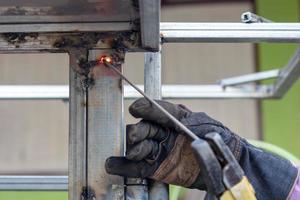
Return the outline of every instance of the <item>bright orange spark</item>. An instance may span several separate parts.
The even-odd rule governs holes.
[[[105,55],[104,55],[100,57],[99,62],[103,64],[106,63],[112,63],[112,57]]]

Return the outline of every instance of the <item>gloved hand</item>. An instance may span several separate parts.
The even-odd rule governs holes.
[[[139,123],[132,125],[127,125],[126,131],[127,135],[127,147],[126,158],[111,157],[107,160],[106,167],[108,173],[116,174],[128,177],[150,177],[153,179],[167,183],[179,185],[187,187],[193,187],[192,184],[196,182],[200,171],[199,165],[193,151],[190,146],[191,140],[184,134],[180,134],[180,130],[159,110],[151,105],[146,99],[142,98],[133,103],[128,110],[134,117],[143,119]],[[201,138],[206,134],[212,132],[218,132],[231,147],[232,150],[239,159],[240,151],[239,139],[220,123],[210,118],[204,113],[194,113],[181,105],[176,105],[162,101],[157,102]]]
[[[129,111],[134,117],[143,119],[139,123],[131,125],[127,125],[126,129],[127,139],[127,146],[126,157],[111,157],[107,159],[105,168],[108,173],[128,177],[134,177],[149,178],[166,183],[178,185],[190,188],[206,189],[201,177],[201,171],[197,159],[190,146],[192,140],[187,136],[160,111],[145,99],[141,98],[136,101],[130,106]],[[211,118],[204,113],[196,113],[192,112],[182,105],[175,105],[165,101],[156,101],[163,107],[198,136],[202,139],[207,133],[214,132],[218,132],[229,147],[237,160],[241,165],[257,193],[257,198],[265,200],[270,199],[285,199],[292,187],[297,175],[297,169],[287,161],[256,148],[249,144],[231,131],[219,122]],[[275,185],[278,180],[283,181],[286,185],[278,189],[280,184]],[[275,164],[276,173],[270,171],[270,167],[274,167]],[[278,176],[281,171],[284,175]]]

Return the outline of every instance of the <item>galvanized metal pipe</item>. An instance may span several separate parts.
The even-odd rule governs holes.
[[[224,87],[229,86],[238,85],[252,82],[264,80],[268,79],[277,78],[279,74],[280,69],[274,69],[276,70],[272,70],[260,72],[249,74],[233,77],[222,79],[219,81],[217,82],[219,83]]]
[[[246,99],[248,98],[253,99],[273,98],[270,88],[272,87],[263,85],[259,86],[235,87],[229,86],[225,88],[220,85],[214,84],[216,85],[162,85],[162,98],[165,99],[231,99],[235,98]],[[69,91],[68,86],[63,85],[54,87],[50,86],[17,86],[7,85],[5,86],[0,86],[0,100],[62,100],[69,100]],[[134,99],[142,97],[135,89],[128,85],[124,85],[124,99]],[[142,90],[144,90],[144,85],[138,85],[136,86]]]
[[[5,191],[67,191],[68,189],[68,176],[16,176],[9,175],[5,176],[0,176],[0,190]]]
[[[295,53],[288,63],[284,68],[280,70],[278,78],[273,86],[273,89],[274,97],[280,98],[287,93],[287,92],[296,82],[299,79],[300,75],[300,47]]]
[[[283,42],[300,43],[300,23],[253,23],[249,24],[241,23],[171,23],[165,22],[161,24],[161,31],[162,41],[165,43],[175,43],[200,42],[235,43],[249,42],[253,43],[260,42]]]
[[[145,53],[144,64],[145,62],[144,69],[144,90],[145,92],[150,98],[155,99],[161,99],[162,97],[162,93],[161,91],[162,85],[161,79],[162,73],[161,52],[162,48],[160,43],[159,47],[159,51],[154,53]],[[149,182],[149,200],[168,200],[169,198],[169,189],[168,185],[160,182],[153,181]]]

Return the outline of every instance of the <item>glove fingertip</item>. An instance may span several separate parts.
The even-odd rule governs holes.
[[[150,104],[148,100],[144,98],[140,98],[138,99],[131,104],[129,108],[129,113],[133,116],[137,118],[141,117],[141,114],[140,113],[148,107],[150,106]]]
[[[106,159],[105,166],[106,172],[113,175],[117,175],[122,176],[126,175],[126,170],[123,169],[129,166],[126,165],[130,165],[130,162],[124,157],[113,157],[113,156]]]

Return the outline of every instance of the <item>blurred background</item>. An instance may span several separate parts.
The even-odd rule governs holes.
[[[0,104],[0,175],[8,174],[35,175],[66,175],[68,168],[68,102],[56,100],[46,101],[6,101],[2,100]],[[279,44],[165,44],[162,51],[163,74],[162,78],[163,84],[212,84],[222,78],[271,69],[279,68],[285,65],[297,47],[297,45]],[[300,86],[299,81],[287,94],[283,99],[279,100],[177,100],[172,102],[185,104],[194,111],[203,111],[227,125],[234,132],[246,138],[264,140],[283,148],[300,158],[300,127],[298,126],[300,118]],[[247,0],[232,1],[226,0],[162,0],[162,21],[167,22],[239,22],[241,13],[250,11],[276,22],[300,22],[300,0],[281,1],[277,0],[259,0],[255,1]],[[68,85],[69,59],[67,54],[0,54],[0,85]],[[143,84],[143,66],[144,58],[142,53],[128,53],[126,57],[126,62],[124,68],[126,75],[137,84]],[[0,192],[0,199],[67,199],[66,193],[56,193],[48,194],[36,193],[30,196],[8,192]],[[132,123],[136,121],[127,113],[127,108],[131,101],[125,100],[125,118],[127,123]],[[195,190],[187,193],[183,199],[193,200],[200,198]]]

